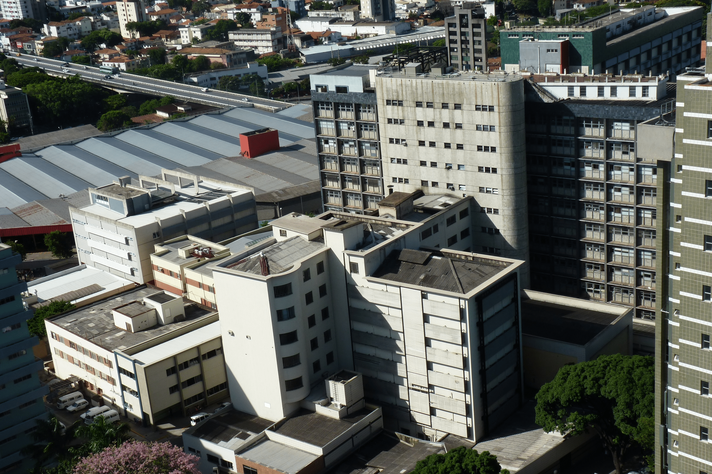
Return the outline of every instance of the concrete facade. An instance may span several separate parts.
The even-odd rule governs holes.
[[[19,451],[33,442],[32,432],[36,426],[35,420],[46,419],[48,415],[42,399],[47,392],[47,388],[41,385],[37,373],[43,369],[43,362],[35,358],[32,349],[38,342],[38,338],[29,334],[27,320],[33,316],[23,305],[21,294],[27,290],[27,284],[18,281],[15,268],[22,260],[20,255],[14,253],[9,246],[0,243],[0,329],[0,403],[0,450],[4,454],[0,458],[0,471],[16,474],[28,472],[34,464],[34,460],[24,458]]]
[[[124,182],[90,190],[91,204],[81,209],[70,208],[70,212],[79,262],[116,274],[136,283],[143,283],[153,279],[150,258],[155,244],[181,235],[190,234],[210,240],[222,240],[255,228],[257,224],[254,196],[251,191],[229,183],[204,180],[194,175],[163,170],[162,179],[140,177],[141,185],[131,186]],[[187,180],[188,186],[182,186]]]
[[[143,0],[121,0],[116,3],[116,9],[119,21],[120,33],[124,38],[132,38],[138,35],[138,32],[129,31],[126,27],[126,23],[147,21],[146,14],[146,7]]]
[[[695,7],[661,8],[650,6],[639,9],[623,10],[586,21],[572,27],[518,27],[500,30],[502,69],[512,72],[522,69],[521,47],[525,42],[538,41],[566,41],[568,45],[568,68],[565,73],[579,72],[590,74],[608,73],[613,74],[650,73],[657,75],[669,72],[674,74],[684,71],[685,67],[696,65],[700,58],[700,42],[703,10]]]
[[[395,0],[361,0],[360,5],[361,16],[364,18],[369,18],[378,22],[394,20],[396,11]]]
[[[712,256],[711,208],[708,201],[712,195],[712,170],[709,166],[712,119],[710,112],[710,86],[712,67],[708,61],[705,71],[697,70],[679,76],[677,84],[677,117],[675,127],[675,144],[669,171],[669,191],[670,201],[669,218],[664,228],[667,232],[669,251],[663,270],[670,274],[660,300],[656,342],[656,432],[656,470],[686,474],[712,471],[712,451],[709,438],[712,427],[712,399],[709,386],[712,381],[711,335],[712,319],[709,305],[712,298]]]
[[[471,251],[528,261],[527,187],[524,130],[524,85],[521,77],[497,74],[475,75],[471,78],[439,76],[433,73],[419,75],[406,69],[405,73],[376,75],[374,81],[376,92],[384,181],[388,191],[414,192],[419,189],[426,194],[448,193],[454,196],[473,197],[476,203],[472,218],[474,234]],[[526,267],[522,271],[522,286],[528,287],[528,271]]]
[[[485,8],[473,7],[473,4],[466,4],[462,7],[456,7],[454,16],[446,18],[445,23],[447,33],[446,44],[448,51],[449,65],[458,71],[481,71],[487,69],[487,29]]]

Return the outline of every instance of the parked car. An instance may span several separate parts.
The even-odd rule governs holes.
[[[67,411],[70,412],[77,412],[82,410],[88,407],[90,403],[85,399],[83,398],[76,401],[71,405],[67,407]]]
[[[191,426],[196,426],[197,424],[210,416],[210,414],[204,412],[200,412],[195,415],[191,416]]]
[[[231,402],[224,402],[219,406],[218,406],[214,412],[215,413],[217,413],[222,410],[231,406]]]

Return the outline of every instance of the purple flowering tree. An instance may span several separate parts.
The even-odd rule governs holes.
[[[167,442],[159,443],[146,443],[132,440],[128,441],[117,447],[109,447],[100,452],[81,459],[73,470],[74,474],[201,474],[197,467],[198,461],[197,457],[186,453],[180,448]]]

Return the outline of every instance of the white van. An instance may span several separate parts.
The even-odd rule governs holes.
[[[111,410],[111,408],[107,406],[102,406],[98,407],[94,407],[90,409],[85,413],[80,416],[84,419],[85,424],[91,424],[94,417],[98,415],[103,414]]]
[[[82,392],[73,392],[63,396],[59,398],[56,404],[57,409],[64,409],[71,405],[76,401],[83,398]]]
[[[106,424],[110,424],[119,421],[120,417],[119,418],[119,413],[115,410],[110,410],[98,415],[97,415],[93,418],[92,423],[95,421],[97,417],[103,417]]]

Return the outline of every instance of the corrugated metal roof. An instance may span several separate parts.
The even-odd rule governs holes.
[[[132,170],[138,174],[150,176],[160,174],[162,168],[170,168],[177,165],[175,163],[145,152],[139,148],[133,147],[127,144],[111,138],[104,137],[100,138],[93,138],[77,144],[78,148],[85,150],[113,163],[127,168]]]
[[[100,186],[113,181],[117,176],[132,175],[129,171],[123,168],[101,159],[84,151],[72,146],[52,146],[36,152],[36,155],[41,157],[47,161],[64,170],[72,173],[90,184],[94,186]]]
[[[12,175],[20,181],[42,193],[47,197],[57,197],[61,194],[68,194],[80,190],[89,186],[89,184],[39,158],[30,158],[32,155],[17,157],[0,164],[0,168]]]
[[[313,125],[290,117],[280,116],[277,121],[275,114],[251,108],[235,108],[225,113],[224,116],[232,117],[249,122],[247,123],[273,128],[285,133],[290,134],[301,139],[313,137],[314,133]]]
[[[179,147],[176,141],[150,130],[132,130],[115,136],[115,138],[159,156],[175,162],[182,166],[198,166],[206,163],[221,156],[198,147],[186,142],[181,142]]]
[[[35,201],[12,209],[12,212],[29,224],[33,226],[42,226],[67,224],[67,222],[62,218]]]
[[[315,455],[268,439],[250,447],[238,454],[239,457],[267,466],[275,470],[289,474],[296,474],[317,459]]]
[[[2,207],[0,210],[0,228],[7,228],[26,227],[30,225],[17,216],[8,208]]]
[[[28,202],[39,199],[45,199],[47,196],[17,178],[0,167],[0,203],[8,207],[13,207]]]
[[[225,134],[203,127],[198,126],[189,122],[169,122],[153,129],[157,132],[181,141],[188,142],[222,156],[235,156],[239,154],[241,150],[239,137]]]

